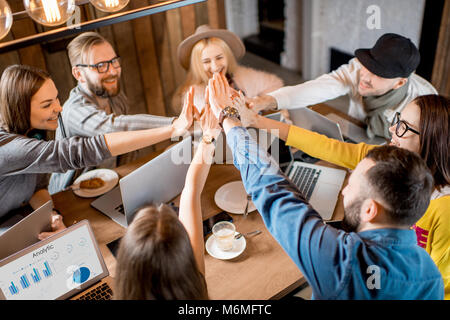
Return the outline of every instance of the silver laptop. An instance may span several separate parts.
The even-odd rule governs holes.
[[[49,201],[15,224],[2,234],[0,236],[0,260],[39,241],[38,237],[39,233],[46,231],[51,231],[51,218],[53,210],[53,204],[51,200]]]
[[[121,179],[118,186],[92,202],[91,206],[103,213],[122,226],[127,227],[131,222],[137,209],[149,204],[165,203],[171,200],[181,193],[183,189],[187,172],[192,158],[192,137],[187,137],[172,147]]]
[[[341,189],[346,176],[346,170],[330,168],[323,166],[297,161],[293,161],[285,172],[290,179],[300,190],[306,199],[321,216],[325,220],[331,220],[338,198]]]
[[[374,144],[378,145],[386,143],[386,139],[379,137],[369,138],[365,130],[346,119],[345,119],[334,113],[330,113],[326,115],[323,115],[311,109],[302,107],[288,110],[291,119],[295,125],[309,130],[317,132],[338,140],[354,143],[358,143],[362,142],[370,144]]]
[[[338,124],[340,128],[345,139],[350,142],[357,143],[363,142],[368,144],[381,145],[386,143],[386,139],[379,137],[369,138],[365,130],[359,126],[358,126],[346,119],[345,119],[334,113],[330,113],[326,115],[326,119],[327,118]]]
[[[285,145],[283,141],[273,137],[270,147],[268,151],[280,165],[280,167],[292,182],[296,185],[307,200],[321,216],[325,220],[331,220],[337,201],[338,197],[347,173],[345,170],[331,168],[295,160],[290,148]],[[314,111],[306,108],[288,110],[290,117],[294,124],[300,127],[323,134],[331,138],[343,141],[343,137],[338,124],[337,124]]]
[[[42,241],[36,243],[0,261],[0,300],[48,300],[76,298],[88,295],[94,290],[98,291],[105,287],[111,290],[108,284],[111,280],[108,271],[92,231],[87,220],[84,220]]]
[[[290,118],[295,126],[296,126],[312,131],[325,135],[330,138],[332,138],[341,141],[345,141],[341,131],[339,124],[331,120],[324,116],[319,113],[307,108],[301,107],[303,108],[289,109],[288,111]]]

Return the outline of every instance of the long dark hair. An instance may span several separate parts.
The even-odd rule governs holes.
[[[31,127],[30,118],[31,100],[35,93],[41,88],[43,84],[51,76],[45,71],[31,66],[23,65],[11,65],[4,70],[0,80],[0,115],[3,125],[8,132],[25,135]]]
[[[420,108],[420,120],[419,124],[420,138],[420,156],[424,159],[432,174],[435,182],[435,187],[439,190],[443,187],[450,184],[450,165],[449,161],[450,139],[450,99],[439,95],[424,95],[416,98],[412,101]]]
[[[197,265],[187,232],[177,217],[175,212],[167,205],[149,206],[139,210],[120,243],[118,253],[116,269],[116,281],[114,291],[115,299],[128,300],[161,300],[208,299],[205,277],[199,270]]]

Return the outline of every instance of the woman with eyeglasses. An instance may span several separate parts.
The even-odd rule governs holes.
[[[419,246],[423,247],[431,256],[441,272],[444,280],[445,290],[445,299],[450,299],[450,165],[449,161],[450,145],[450,100],[440,95],[424,95],[416,98],[405,107],[401,113],[397,113],[389,129],[392,135],[390,144],[418,153],[425,161],[433,174],[435,186],[428,209],[423,216],[413,227],[415,229]],[[309,155],[349,169],[354,169],[370,150],[378,146],[363,143],[355,144],[342,142],[308,130],[266,118],[249,109],[241,107],[240,114],[243,122],[250,126],[266,130],[275,129],[274,133],[288,145],[303,151]]]
[[[108,133],[85,138],[77,137],[45,141],[46,131],[55,131],[58,126],[58,117],[62,110],[58,97],[58,91],[49,74],[42,70],[33,67],[22,65],[12,65],[5,69],[0,80],[0,223],[8,217],[10,212],[28,204],[35,210],[51,199],[47,189],[48,181],[46,174],[53,172],[64,172],[70,169],[77,169],[97,165],[108,158],[143,148],[175,136],[180,136],[191,126],[193,119],[193,91],[189,92],[181,116],[171,124],[165,127],[143,130]],[[57,218],[53,229],[57,231],[64,227],[60,216],[55,215]]]

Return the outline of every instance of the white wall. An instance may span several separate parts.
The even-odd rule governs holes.
[[[371,48],[379,37],[385,33],[397,33],[409,38],[418,46],[419,44],[425,0],[307,0],[303,0],[303,62],[302,74],[305,79],[312,79],[329,71],[330,57],[330,46],[353,55],[355,50],[359,48]],[[379,9],[379,30],[374,22],[374,10],[367,14],[368,7],[373,5]]]
[[[226,21],[227,29],[237,34],[241,39],[250,35],[259,33],[258,10],[258,4],[257,0],[225,0],[225,7]]]
[[[281,54],[281,65],[286,68],[297,71],[300,71],[302,66],[302,29],[303,19],[300,19],[302,14],[302,0],[284,0],[285,4],[284,11],[285,22],[284,29],[285,34],[284,39],[284,50]]]

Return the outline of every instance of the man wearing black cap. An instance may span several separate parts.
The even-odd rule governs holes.
[[[433,86],[428,82],[414,73],[420,61],[420,55],[418,50],[411,40],[397,34],[387,33],[379,38],[372,49],[359,49],[355,51],[355,58],[351,59],[348,64],[343,65],[333,72],[321,76],[316,79],[294,86],[282,88],[263,96],[247,100],[255,110],[274,109],[286,109],[304,107],[326,101],[347,94],[350,100],[348,115],[367,123],[367,135],[371,138],[378,136],[390,139],[389,125],[396,112],[400,112],[405,106],[417,96],[437,93]]]

